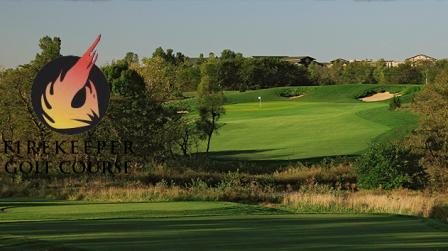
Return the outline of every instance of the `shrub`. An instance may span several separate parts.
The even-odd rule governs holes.
[[[239,88],[239,92],[246,92],[247,88],[248,87],[244,84],[241,84]]]
[[[315,88],[313,87],[297,87],[295,88],[289,88],[280,90],[277,94],[280,96],[285,97],[291,97],[295,96],[304,95],[309,93],[315,90]]]
[[[399,97],[395,95],[394,96],[391,100],[390,98],[389,105],[389,110],[395,110],[396,108],[400,108],[401,106],[401,101]]]
[[[427,180],[427,175],[424,169],[418,162],[418,156],[412,153],[410,148],[402,145],[398,142],[390,142],[386,144],[374,143],[370,144],[368,152],[363,155],[356,165],[356,172],[358,176],[358,182],[361,187],[372,188],[376,188],[380,187],[387,190],[394,189],[402,187],[417,190],[424,188]]]

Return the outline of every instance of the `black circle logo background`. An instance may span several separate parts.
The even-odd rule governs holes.
[[[42,94],[45,92],[47,85],[53,83],[58,78],[60,73],[63,80],[68,71],[73,67],[80,58],[76,56],[63,56],[48,63],[39,71],[34,80],[31,91],[31,97],[33,108],[39,120],[49,129],[58,133],[71,135],[83,133],[91,129],[97,125],[105,115],[108,107],[110,96],[109,86],[105,77],[101,70],[95,65],[91,68],[88,79],[92,81],[97,92],[97,96],[99,111],[98,117],[95,117],[90,125],[83,127],[68,129],[58,129],[54,128],[47,123],[43,117],[44,110],[43,112],[41,101]]]

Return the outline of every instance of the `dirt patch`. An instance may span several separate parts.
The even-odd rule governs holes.
[[[376,93],[365,97],[359,98],[357,99],[366,102],[367,102],[379,101],[389,99],[395,96],[389,92],[384,92],[382,93]],[[400,96],[402,95],[398,95],[396,96]]]
[[[300,96],[295,96],[289,97],[290,99],[294,98],[298,98],[303,96],[305,95],[298,95]]]

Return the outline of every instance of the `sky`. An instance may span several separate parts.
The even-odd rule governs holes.
[[[446,29],[448,22],[448,0],[357,1],[353,0],[241,0],[237,1],[227,0],[109,0],[105,1],[47,0],[0,0],[0,64],[8,68],[14,68],[21,64],[29,63],[40,50],[38,46],[40,39],[45,36],[60,37],[62,41],[61,54],[65,56],[71,55],[82,56],[100,33],[102,37],[97,47],[98,57],[96,65],[100,66],[114,59],[121,59],[129,52],[134,52],[141,57],[151,57],[156,48],[161,47],[165,50],[170,48],[189,57],[198,57],[201,52],[206,58],[211,51],[218,57],[225,48],[242,53],[244,57],[255,56],[312,56],[319,62],[326,62],[338,58],[349,60],[355,59],[381,59],[403,61],[407,58],[419,54],[423,54],[437,59],[448,58],[448,33]]]

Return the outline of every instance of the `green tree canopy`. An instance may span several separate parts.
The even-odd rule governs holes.
[[[211,60],[201,66],[201,72],[203,76],[197,90],[198,96],[198,107],[199,113],[201,120],[199,124],[199,128],[204,134],[207,139],[206,157],[208,157],[208,153],[209,151],[211,138],[214,132],[216,133],[220,126],[216,123],[226,113],[223,105],[225,101],[225,97],[221,87],[217,78],[217,61],[211,57]]]

